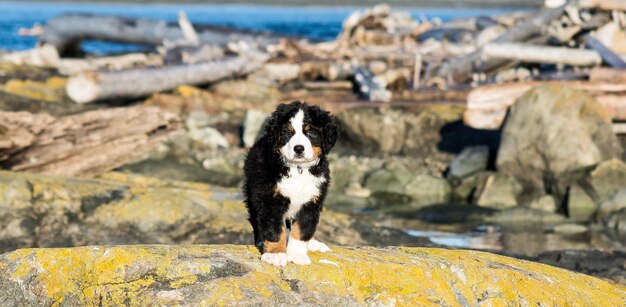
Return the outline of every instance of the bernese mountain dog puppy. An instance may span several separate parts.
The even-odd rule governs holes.
[[[272,114],[264,130],[263,136],[254,144],[247,155],[244,168],[245,180],[243,191],[250,222],[253,228],[255,244],[262,252],[261,260],[274,265],[283,266],[290,262],[301,265],[311,264],[307,250],[325,252],[330,250],[327,245],[313,239],[330,181],[329,165],[326,156],[337,141],[337,127],[331,114],[316,106],[308,105],[299,101],[295,101],[289,104],[280,104]]]

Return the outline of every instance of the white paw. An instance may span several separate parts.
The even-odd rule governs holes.
[[[312,239],[308,242],[307,246],[308,250],[313,251],[324,252],[328,252],[331,250],[330,249],[326,244],[316,240],[317,239]]]
[[[261,260],[267,263],[277,266],[285,266],[287,263],[287,254],[285,253],[264,253],[261,258]]]
[[[300,265],[309,265],[311,264],[311,260],[309,258],[306,253],[304,254],[289,254],[287,255],[287,259],[295,264]]]
[[[307,255],[307,242],[301,241],[290,237],[287,246],[287,257],[288,261],[292,262],[299,265],[308,265],[312,263]]]

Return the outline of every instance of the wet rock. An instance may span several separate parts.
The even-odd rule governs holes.
[[[558,208],[558,207],[555,200],[553,196],[549,195],[545,195],[536,199],[530,203],[529,207],[533,209],[539,210],[552,213],[557,212]]]
[[[512,177],[497,173],[488,177],[484,187],[481,192],[476,203],[478,206],[499,209],[503,209],[513,207],[518,204],[516,197],[522,190],[521,186],[514,177]]]
[[[568,216],[572,221],[579,222],[587,222],[591,220],[597,209],[598,205],[594,201],[583,188],[576,184],[569,188],[567,200],[567,212]]]
[[[546,213],[548,212],[533,209],[522,206],[518,206],[499,211],[492,215],[484,218],[483,222],[495,223],[505,225],[547,225],[561,223],[565,221],[565,217],[559,214],[553,213]]]
[[[340,129],[343,150],[357,153],[361,155],[390,154],[403,154],[418,157],[436,157],[439,152],[437,145],[441,140],[440,129],[447,123],[462,119],[463,109],[456,106],[432,106],[419,111],[413,111],[400,108],[355,108],[337,114],[337,118]]]
[[[622,189],[626,189],[626,163],[618,159],[612,159],[599,164],[591,173],[590,179],[593,189],[597,196],[597,201],[601,203],[613,197],[618,190]]]
[[[512,106],[503,128],[502,137],[497,159],[497,170],[517,178],[524,188],[524,196],[529,201],[555,188],[547,185],[555,185],[563,192],[566,186],[579,179],[569,173],[621,155],[621,149],[611,128],[611,119],[594,98],[580,91],[556,85],[539,86],[524,95]]]
[[[243,125],[243,143],[245,147],[252,147],[257,139],[260,137],[260,133],[270,113],[261,112],[256,110],[249,110],[246,114]]]
[[[617,236],[622,236],[626,235],[626,209],[619,209],[621,210],[614,211],[608,214],[604,219],[604,223],[606,227],[612,231],[616,232]]]
[[[475,147],[470,147],[466,148],[450,163],[448,175],[449,177],[464,178],[480,171],[486,170],[489,157],[489,148],[486,146],[479,146]]]
[[[10,305],[49,306],[57,302],[69,305],[226,305],[235,301],[244,305],[383,305],[387,304],[418,305],[435,302],[446,305],[471,305],[482,303],[497,305],[522,305],[534,302],[550,305],[596,305],[599,301],[609,306],[621,306],[626,300],[626,292],[624,288],[596,278],[553,267],[483,252],[440,249],[402,248],[335,248],[329,253],[310,252],[312,264],[308,266],[289,265],[281,269],[261,262],[258,252],[253,246],[214,245],[184,246],[149,245],[145,246],[101,246],[53,249],[24,249],[0,256],[0,300]],[[569,295],[553,295],[565,292]]]

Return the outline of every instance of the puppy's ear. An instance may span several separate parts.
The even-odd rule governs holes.
[[[282,103],[277,106],[275,111],[271,114],[267,123],[264,130],[264,134],[271,143],[274,144],[278,142],[278,136],[280,132],[279,129],[281,121],[289,109],[289,105]]]
[[[338,136],[338,128],[336,124],[333,116],[329,112],[322,109],[318,106],[308,106],[308,111],[312,118],[314,124],[322,129],[323,138],[322,143],[322,150],[324,154],[329,153],[334,146],[337,140]]]
[[[328,117],[327,118],[326,123],[323,129],[324,136],[323,143],[323,150],[325,154],[329,153],[334,146],[337,140],[338,136],[338,128],[336,124],[333,116],[328,113],[326,113]]]

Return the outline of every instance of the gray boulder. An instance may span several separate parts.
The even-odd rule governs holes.
[[[591,166],[621,155],[621,149],[611,128],[611,119],[594,98],[580,91],[556,85],[548,85],[535,88],[524,95],[512,106],[503,128],[501,142],[497,159],[498,170],[517,178],[524,188],[527,200],[531,200],[554,188],[545,186],[554,184],[561,191],[577,179],[570,174],[579,169]]]
[[[430,107],[419,111],[397,108],[355,108],[339,113],[337,119],[340,127],[341,139],[345,149],[355,151],[361,154],[373,155],[378,154],[408,154],[420,157],[431,157],[439,153],[437,146],[441,139],[440,130],[445,124],[462,119],[462,109],[454,106]]]
[[[448,176],[454,178],[464,178],[480,171],[486,170],[489,157],[489,148],[486,146],[477,146],[475,147],[467,147],[450,163]]]
[[[575,184],[569,188],[567,200],[567,208],[568,216],[572,221],[579,222],[586,222],[591,220],[596,211],[598,206],[585,190],[580,187],[579,185]]]
[[[607,201],[617,193],[621,189],[626,189],[626,163],[618,159],[611,159],[600,164],[590,173],[590,181],[594,191],[597,196],[597,201],[600,203]]]
[[[517,195],[522,191],[522,187],[514,177],[509,176],[497,173],[493,175],[489,176],[476,203],[478,206],[499,209],[503,209],[513,207],[517,205]]]
[[[406,194],[410,196],[413,204],[418,205],[440,204],[448,202],[450,199],[451,188],[449,184],[445,179],[427,174],[418,174],[406,185]]]

